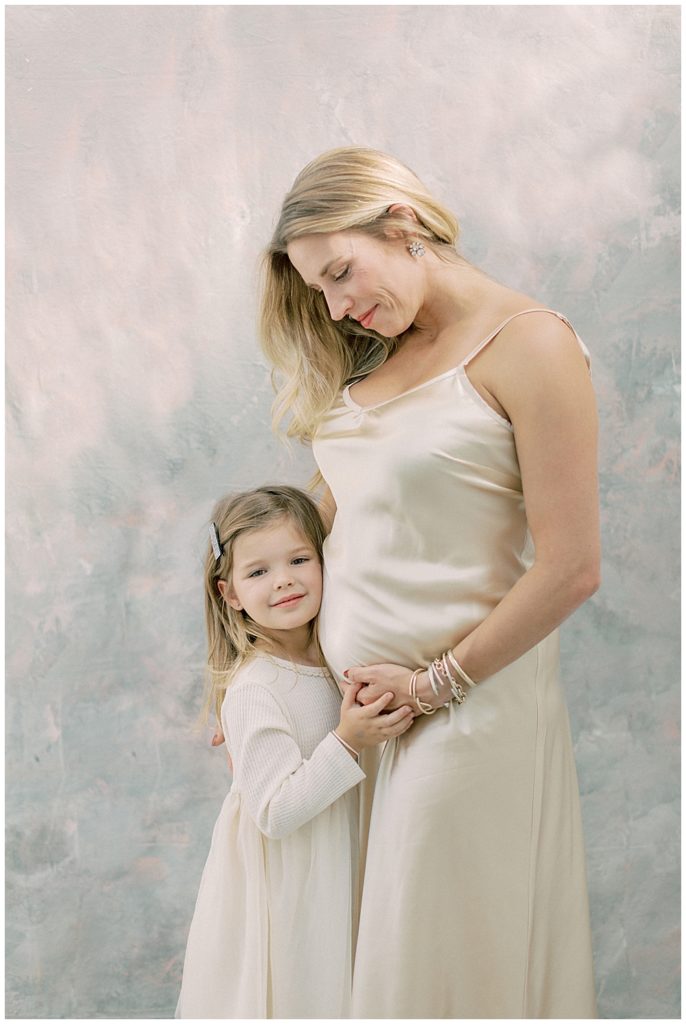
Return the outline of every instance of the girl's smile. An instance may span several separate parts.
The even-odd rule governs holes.
[[[222,595],[234,609],[245,612],[249,617],[271,635],[276,644],[291,648],[302,640],[309,642],[309,624],[317,615],[321,601],[322,585],[322,571],[317,553],[292,520],[284,518],[269,526],[246,531],[236,538],[233,551],[233,566],[230,582],[220,581],[218,585]]]

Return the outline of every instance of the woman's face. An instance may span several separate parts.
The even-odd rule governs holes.
[[[332,319],[340,320],[346,316],[386,337],[394,337],[411,327],[422,305],[425,285],[424,275],[416,257],[410,256],[405,239],[380,240],[365,232],[347,231],[302,236],[289,243],[287,249],[290,261],[308,286],[323,293]]]

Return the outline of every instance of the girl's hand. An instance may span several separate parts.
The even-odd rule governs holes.
[[[393,694],[388,690],[376,700],[363,705],[356,704],[356,698],[361,687],[358,683],[347,686],[341,707],[340,721],[335,733],[358,753],[363,749],[376,745],[405,732],[413,722],[414,717],[409,707],[402,707],[389,713],[385,713],[392,701]]]
[[[419,710],[410,704],[409,691],[409,686],[412,670],[406,667],[390,664],[379,664],[348,669],[344,674],[350,684],[362,684],[362,689],[357,695],[357,702],[363,705],[367,705],[379,699],[383,694],[391,692],[394,696],[389,702],[386,709],[391,710],[398,709],[404,706],[409,708],[415,716],[419,714]]]

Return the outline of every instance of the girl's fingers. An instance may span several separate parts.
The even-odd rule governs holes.
[[[357,695],[361,687],[360,684],[351,684],[346,686],[341,705],[342,709],[348,710],[354,706]]]
[[[385,721],[387,725],[392,726],[405,721],[407,719],[411,720],[414,716],[411,708],[405,705],[400,708],[388,713],[385,717]]]
[[[394,699],[394,694],[389,691],[374,701],[365,705],[363,709],[364,711],[369,713],[370,716],[376,716]]]

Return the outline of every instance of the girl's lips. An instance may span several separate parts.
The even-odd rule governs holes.
[[[305,596],[304,594],[299,594],[297,595],[292,595],[276,603],[273,607],[279,607],[289,605],[295,603]]]
[[[364,316],[359,319],[359,323],[367,329],[370,325],[376,312],[377,306],[376,304],[375,306],[365,313]]]

